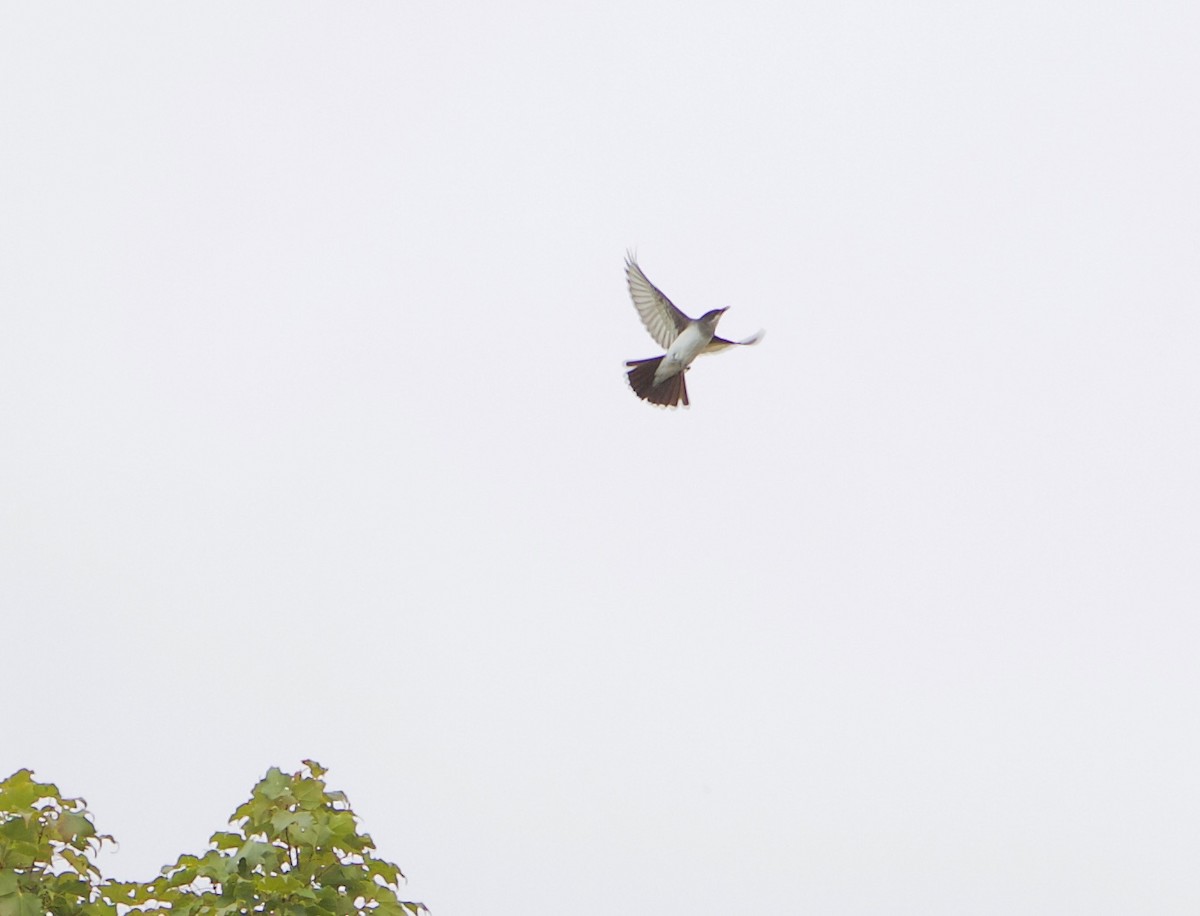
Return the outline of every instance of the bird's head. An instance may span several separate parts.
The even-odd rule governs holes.
[[[723,315],[728,309],[726,306],[725,308],[715,309],[704,314],[700,320],[701,323],[707,327],[715,330],[716,326]]]

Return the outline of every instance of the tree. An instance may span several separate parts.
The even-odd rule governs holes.
[[[0,783],[0,916],[42,916],[47,913],[88,915],[116,913],[111,907],[99,902],[100,874],[90,857],[108,837],[97,834],[82,798],[63,798],[56,785],[36,782],[30,770],[22,768]]]
[[[169,911],[194,916],[265,913],[295,916],[416,916],[425,905],[398,899],[403,874],[396,865],[375,857],[371,836],[358,832],[358,822],[343,792],[329,792],[323,779],[326,769],[307,759],[302,770],[290,775],[272,767],[230,819],[229,830],[213,834],[209,850],[201,855],[184,854],[150,883],[103,881],[89,856],[105,837],[97,836],[81,799],[61,799],[55,786],[33,783],[31,772],[22,769],[0,785],[0,916],[41,916],[45,913],[111,916]]]

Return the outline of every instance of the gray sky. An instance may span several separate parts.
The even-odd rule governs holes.
[[[267,768],[320,759],[417,898],[441,914],[776,913],[1194,913],[1200,905],[1200,525],[1199,521],[1200,145],[1194,3],[611,3],[7,4],[0,10],[0,468],[5,774],[23,765],[88,800],[99,825],[122,843],[101,862],[112,877],[147,878],[179,852],[199,850]],[[623,381],[621,360],[656,355],[623,287],[622,256],[632,245],[649,277],[691,315],[728,304],[723,335],[769,330],[762,346],[699,360],[689,376],[691,410],[663,412],[636,400]]]

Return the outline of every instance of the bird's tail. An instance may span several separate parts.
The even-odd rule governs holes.
[[[681,403],[686,407],[689,403],[683,371],[674,375],[655,386],[654,381],[655,374],[663,356],[646,359],[629,361],[625,364],[629,367],[627,375],[630,386],[639,397],[651,403],[666,407],[674,407]]]

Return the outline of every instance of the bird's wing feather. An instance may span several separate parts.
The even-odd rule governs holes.
[[[760,342],[765,335],[765,330],[760,330],[749,337],[739,341],[731,341],[720,337],[714,336],[710,343],[706,346],[702,353],[710,353],[717,352],[731,346],[747,346],[754,345]]]
[[[631,297],[643,323],[653,339],[665,349],[669,349],[680,333],[689,323],[688,317],[672,304],[668,298],[649,281],[630,253],[626,260],[626,274]]]

